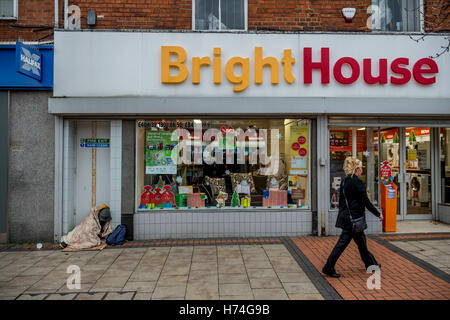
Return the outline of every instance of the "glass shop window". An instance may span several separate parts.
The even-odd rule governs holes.
[[[226,30],[246,30],[245,18],[247,14],[246,9],[246,0],[195,0],[193,4],[195,15],[195,23],[194,30],[215,30],[219,31]]]
[[[276,208],[291,209],[310,209],[310,131],[309,120],[301,119],[229,119],[205,120],[171,119],[167,120],[137,120],[137,211],[161,209],[167,210],[216,208],[221,209]]]
[[[331,127],[329,131],[330,169],[330,208],[338,210],[339,200],[340,183],[345,176],[343,167],[345,158],[352,155],[362,161],[363,166],[363,170],[360,178],[366,186],[369,197],[374,205],[378,205],[378,130],[373,128],[354,128]]]
[[[441,187],[442,188],[441,195],[441,202],[446,204],[450,204],[450,128],[440,128],[440,165]]]

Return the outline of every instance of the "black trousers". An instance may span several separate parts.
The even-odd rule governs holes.
[[[326,263],[325,268],[330,271],[334,271],[335,264],[352,239],[354,240],[358,247],[361,258],[365,265],[366,269],[372,265],[377,265],[378,263],[375,258],[368,250],[366,241],[366,237],[364,232],[358,233],[354,233],[349,230],[343,230],[341,234]]]

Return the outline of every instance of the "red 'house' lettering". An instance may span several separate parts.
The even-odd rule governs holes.
[[[321,84],[327,84],[330,82],[329,67],[329,48],[321,48],[321,62],[312,62],[312,48],[304,48],[304,53],[303,57],[304,63],[304,84],[308,84],[312,83],[312,69],[320,69],[321,73]]]

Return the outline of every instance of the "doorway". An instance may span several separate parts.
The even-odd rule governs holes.
[[[379,136],[380,154],[380,162],[387,161],[391,164],[393,180],[398,187],[397,200],[397,220],[432,219],[432,183],[431,164],[433,160],[432,145],[433,140],[431,127],[401,127],[399,128],[381,128]]]
[[[76,153],[75,157],[76,161],[75,178],[75,225],[77,225],[86,218],[91,207],[105,203],[109,203],[110,199],[110,121],[93,121],[81,120],[76,122],[76,130],[75,139]]]

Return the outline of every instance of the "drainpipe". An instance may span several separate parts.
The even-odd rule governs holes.
[[[68,0],[65,0],[64,3],[64,29],[68,29]]]
[[[55,0],[54,3],[54,14],[55,20],[54,25],[55,23],[55,28],[58,28],[59,20],[59,7],[58,9],[59,4],[59,0]]]

